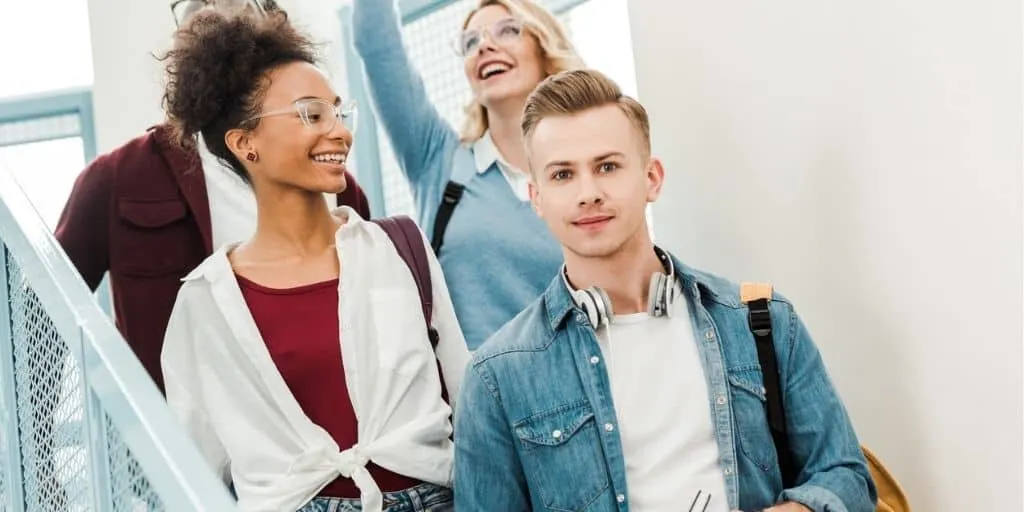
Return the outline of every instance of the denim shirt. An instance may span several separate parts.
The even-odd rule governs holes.
[[[476,351],[465,376],[455,425],[456,453],[455,490],[457,511],[536,510],[563,511],[629,511],[624,456],[607,370],[593,328],[572,299],[560,276],[556,278],[539,298]],[[777,295],[769,302],[791,447],[796,466],[801,468],[794,488],[784,489],[766,416],[763,382],[754,341],[747,322],[748,307],[740,301],[738,285],[673,262],[684,291],[709,391],[708,400],[731,510],[755,511],[783,501],[797,501],[817,512],[866,512],[875,510],[876,491],[851,422],[807,330],[788,301]],[[680,496],[680,510],[685,510],[693,496]]]

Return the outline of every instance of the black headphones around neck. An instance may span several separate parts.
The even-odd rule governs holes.
[[[569,282],[565,265],[563,265],[562,270],[563,281],[575,303],[587,316],[591,326],[596,330],[609,325],[614,317],[611,301],[606,292],[595,285],[585,289],[577,290]],[[655,251],[664,268],[665,272],[653,272],[649,286],[648,307],[647,313],[651,316],[659,317],[667,314],[675,298],[676,290],[676,277],[672,260],[666,252],[655,246]]]

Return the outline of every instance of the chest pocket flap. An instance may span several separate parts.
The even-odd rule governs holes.
[[[152,277],[172,275],[183,276],[185,272],[201,262],[204,256],[202,243],[196,224],[185,221],[189,214],[185,203],[178,199],[154,200],[120,199],[117,205],[117,212],[121,221],[120,228],[112,235],[117,239],[113,241],[119,249],[111,254],[111,270],[138,277]]]
[[[546,510],[559,512],[584,510],[607,492],[610,487],[610,479],[594,412],[586,401],[572,403],[531,416],[513,426],[515,434],[519,440],[523,465],[531,485],[537,488]]]
[[[170,224],[183,218],[188,214],[185,204],[178,199],[149,201],[122,199],[118,205],[118,211],[120,216],[134,226],[142,228],[157,228]]]
[[[588,409],[581,407],[564,407],[551,413],[533,417],[526,420],[516,427],[517,436],[523,441],[536,445],[557,446],[565,443],[585,425],[594,418],[594,414]]]

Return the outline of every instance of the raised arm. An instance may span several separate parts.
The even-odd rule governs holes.
[[[783,492],[780,500],[798,502],[815,512],[842,510],[853,512],[871,512],[875,511],[876,490],[850,419],[838,394],[831,382],[821,357],[805,326],[789,304],[777,302],[778,309],[772,312],[773,317],[786,318],[783,332],[788,334],[785,345],[779,348],[780,363],[785,365],[784,399],[791,449],[796,467],[800,468],[796,486]]]
[[[427,96],[422,78],[414,68],[403,45],[400,17],[397,2],[385,0],[354,0],[353,17],[354,45],[362,60],[374,106],[397,156],[400,166],[421,201],[425,195],[438,195],[448,177],[449,170],[445,163],[459,140],[455,131],[441,116]]]

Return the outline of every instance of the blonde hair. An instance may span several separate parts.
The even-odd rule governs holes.
[[[476,13],[487,6],[496,5],[504,7],[516,18],[522,21],[527,32],[535,37],[542,51],[545,72],[550,75],[564,71],[584,67],[584,63],[575,50],[563,26],[553,14],[532,0],[480,0],[476,8],[467,14],[462,25],[463,30],[467,27],[470,20]],[[466,115],[461,132],[461,141],[469,143],[479,140],[489,128],[486,108],[475,97],[465,109]]]
[[[524,139],[528,142],[540,121],[547,117],[573,115],[589,109],[610,105],[616,105],[634,125],[641,134],[645,156],[649,156],[651,148],[649,119],[645,108],[636,100],[624,94],[615,82],[600,72],[589,69],[580,69],[562,72],[550,76],[541,82],[528,98],[521,127]]]

